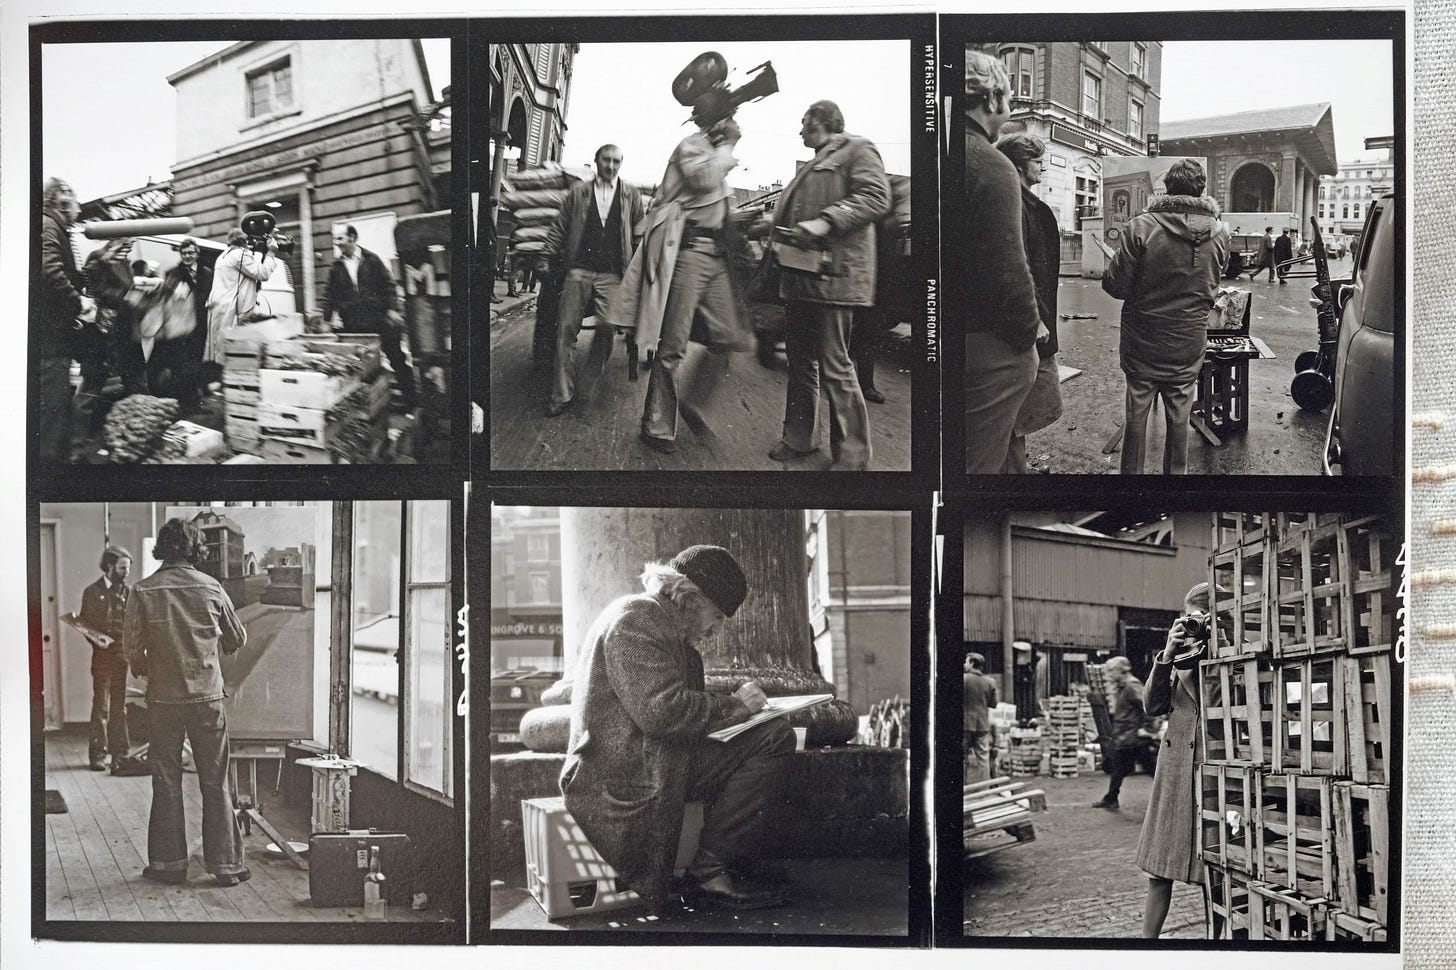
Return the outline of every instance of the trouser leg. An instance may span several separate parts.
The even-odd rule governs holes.
[[[1144,470],[1148,414],[1157,391],[1157,385],[1125,374],[1126,385],[1125,398],[1125,419],[1120,470],[1122,474],[1142,474]]]
[[[678,257],[665,308],[662,327],[651,369],[642,422],[643,431],[651,437],[666,440],[675,440],[679,412],[677,379],[692,331],[695,313],[699,310],[705,285],[712,276],[718,260],[713,256],[684,249]]]
[[[73,391],[70,382],[71,359],[67,357],[44,356],[35,361],[33,375],[33,392],[36,398],[35,415],[36,459],[42,462],[64,462],[70,459],[72,403]]]
[[[596,385],[604,373],[613,348],[614,336],[613,328],[605,321],[605,314],[620,283],[620,276],[608,273],[591,273],[587,305],[582,312],[578,322],[588,316],[596,316],[596,322],[583,371],[589,378],[587,386],[589,394],[594,394]]]
[[[400,331],[386,321],[380,324],[377,332],[381,339],[381,348],[389,361],[404,403],[407,410],[414,410],[418,402],[416,386],[413,370],[405,355],[400,342]]]
[[[182,750],[187,731],[186,718],[188,705],[149,704],[149,762],[152,773],[152,800],[148,831],[148,862],[155,869],[185,871],[188,865],[184,802],[182,791]]]
[[[786,308],[785,346],[787,359],[787,386],[783,438],[784,443],[800,453],[813,450],[820,388],[820,342],[822,335],[815,312],[815,305],[793,301]]]
[[[867,468],[871,457],[868,411],[849,350],[849,342],[853,320],[853,309],[846,306],[821,304],[813,307],[818,323],[819,337],[820,383],[829,411],[831,455],[835,464],[850,468]]]
[[[881,314],[873,307],[861,307],[854,310],[849,346],[849,354],[854,363],[861,389],[874,389],[874,371],[881,335]]]
[[[1040,358],[1034,346],[1016,351],[995,335],[976,331],[966,336],[966,440],[967,472],[973,474],[998,474],[1008,458],[1010,442],[1021,405],[1033,387]]]
[[[988,779],[989,775],[989,733],[984,731],[965,731],[967,767],[965,785]]]
[[[1132,773],[1134,764],[1133,749],[1119,747],[1114,749],[1108,791],[1104,799],[1110,802],[1118,800],[1123,782],[1127,776]]]
[[[241,832],[233,806],[229,780],[230,752],[223,701],[189,705],[192,710],[187,726],[197,770],[203,810],[202,828],[204,860],[207,871],[215,875],[235,874],[243,868],[244,852]]]
[[[1165,385],[1160,390],[1166,418],[1166,441],[1164,457],[1164,474],[1186,474],[1188,459],[1190,417],[1196,394],[1197,381],[1184,385]]]
[[[695,760],[696,777],[690,782],[687,800],[704,802],[704,824],[697,853],[690,868],[699,879],[712,874],[710,870],[761,855],[763,826],[782,795],[780,759],[795,751],[795,732],[780,718],[748,730],[728,742],[704,741]]]
[[[590,296],[590,282],[585,271],[574,269],[568,273],[563,284],[557,316],[556,343],[551,400],[553,404],[562,405],[572,400],[575,392],[575,347],[580,328]]]
[[[114,764],[130,755],[130,741],[126,707],[127,666],[124,656],[117,655],[111,658],[108,687],[109,693],[108,713],[106,721],[107,745]],[[112,649],[119,650],[121,645],[117,643]]]
[[[107,724],[111,699],[109,666],[100,652],[93,651],[91,670],[93,691],[89,732],[89,759],[93,764],[103,759],[107,750]]]

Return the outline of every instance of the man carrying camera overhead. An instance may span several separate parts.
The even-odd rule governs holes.
[[[277,240],[270,235],[261,251],[255,250],[243,229],[235,227],[228,232],[226,251],[216,260],[213,270],[213,282],[208,304],[208,333],[204,356],[207,361],[220,366],[224,362],[227,331],[249,317],[256,307],[261,284],[269,279],[277,267]]]
[[[417,405],[417,393],[413,372],[400,345],[400,328],[402,320],[397,311],[397,289],[381,257],[358,244],[358,232],[353,225],[333,229],[333,242],[340,254],[331,267],[322,308],[310,322],[315,327],[327,325],[336,310],[344,332],[372,334],[381,337],[381,348],[388,359],[407,412],[413,412]]]

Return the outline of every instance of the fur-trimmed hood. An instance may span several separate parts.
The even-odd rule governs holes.
[[[1146,214],[1158,221],[1170,234],[1186,240],[1193,245],[1199,245],[1209,240],[1217,227],[1220,209],[1215,199],[1205,196],[1163,195],[1152,198],[1148,203]]]

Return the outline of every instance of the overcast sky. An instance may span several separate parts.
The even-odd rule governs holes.
[[[82,202],[170,178],[176,145],[175,90],[165,81],[169,75],[211,54],[231,46],[229,41],[44,45],[42,51],[43,173],[68,179]],[[431,38],[422,41],[435,99],[450,81],[450,40]]]
[[[1392,84],[1392,46],[1390,41],[1239,41],[1223,42],[1165,42],[1161,72],[1162,121],[1182,120],[1259,109],[1330,101],[1338,161],[1345,163],[1364,153],[1364,138],[1394,135]]]
[[[739,108],[737,119],[743,135],[735,153],[741,164],[727,177],[731,186],[752,188],[792,178],[796,160],[813,157],[798,136],[802,115],[811,102],[825,98],[837,102],[845,117],[847,130],[874,141],[890,173],[910,174],[910,83],[909,41],[882,41],[583,44],[575,57],[562,162],[570,166],[589,165],[600,144],[616,143],[624,154],[621,176],[636,184],[657,184],[675,144],[694,130],[688,121],[690,109],[679,104],[670,92],[673,79],[698,54],[712,49],[723,55],[729,67],[728,85],[735,90],[752,78],[748,70],[770,59],[778,76],[779,93]]]

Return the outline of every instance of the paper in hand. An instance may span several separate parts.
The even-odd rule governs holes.
[[[747,730],[758,725],[790,713],[808,708],[833,699],[833,694],[816,694],[769,697],[766,706],[746,721],[712,732],[707,736],[711,739],[726,742]]]

